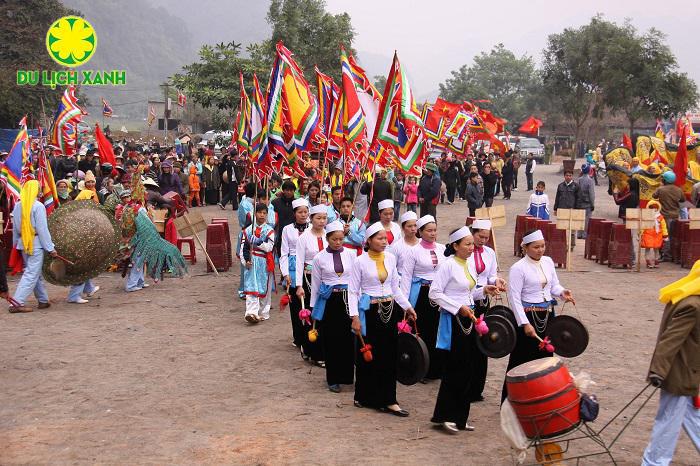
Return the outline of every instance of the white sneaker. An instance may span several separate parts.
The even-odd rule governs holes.
[[[80,304],[84,304],[89,302],[88,300],[81,298],[76,299],[78,300],[72,301],[67,301],[70,303]]]
[[[148,288],[150,285],[146,283],[145,282],[142,286],[142,288]]]
[[[99,286],[95,286],[92,292],[88,293],[87,296],[90,297],[94,296],[100,289],[100,287]]]

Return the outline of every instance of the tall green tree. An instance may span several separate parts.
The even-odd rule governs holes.
[[[628,26],[622,27],[599,16],[594,16],[588,24],[578,28],[567,28],[562,33],[549,35],[547,45],[543,53],[542,76],[544,91],[549,108],[560,113],[571,123],[576,141],[580,141],[583,127],[592,116],[602,115],[605,105],[605,89],[607,72],[620,64],[615,62],[616,55],[612,51],[620,48],[625,49],[634,39],[634,33]]]
[[[349,53],[354,53],[352,46],[355,35],[352,25],[350,16],[346,13],[332,14],[326,11],[326,4],[324,0],[272,0],[267,17],[268,22],[272,28],[272,37],[262,45],[270,57],[274,57],[276,43],[281,40],[287,48],[293,52],[297,61],[304,71],[307,79],[312,83],[315,64],[323,72],[331,76],[339,83],[341,76],[339,47],[343,45]]]
[[[183,67],[184,73],[175,74],[172,78],[172,84],[183,91],[190,98],[205,108],[215,107],[221,110],[229,110],[238,107],[240,96],[240,88],[239,73],[243,72],[244,80],[249,91],[252,87],[252,81],[253,73],[258,73],[259,79],[263,79],[261,85],[265,86],[265,74],[269,71],[265,64],[254,58],[244,58],[241,53],[241,44],[232,42],[201,46],[199,54],[199,61]]]
[[[494,111],[496,115],[506,118],[511,128],[515,127],[531,113],[535,110],[536,102],[533,96],[537,94],[540,83],[532,58],[526,55],[519,57],[499,43],[488,53],[484,52],[474,57],[472,66],[464,65],[451,73],[452,77],[439,85],[440,95],[444,99],[457,102],[475,100],[483,100],[488,101],[478,105]]]
[[[634,28],[628,25],[632,36],[609,49],[610,61],[616,65],[604,71],[603,79],[605,102],[613,111],[622,111],[629,122],[629,135],[634,132],[636,122],[644,118],[650,118],[659,116],[668,117],[685,112],[694,106],[700,97],[695,84],[685,73],[678,72],[676,58],[665,42],[665,34],[652,28],[643,35],[638,37]]]
[[[46,34],[49,27],[56,19],[68,15],[82,16],[79,12],[65,8],[58,0],[8,0],[3,2],[2,13],[4,20],[0,32],[0,69],[4,70],[0,74],[0,127],[15,128],[24,114],[40,121],[42,117],[42,98],[47,115],[50,119],[64,89],[60,88],[52,89],[46,86],[18,86],[16,80],[16,70],[66,70],[50,58],[46,48]]]

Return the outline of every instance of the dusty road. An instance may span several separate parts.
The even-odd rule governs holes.
[[[0,339],[3,347],[0,364],[0,464],[192,464],[199,463],[222,464],[457,464],[498,465],[511,463],[510,450],[500,431],[498,408],[507,359],[491,360],[484,402],[473,405],[470,421],[478,430],[449,437],[429,424],[439,384],[398,387],[399,402],[412,413],[405,420],[353,406],[351,387],[336,395],[326,390],[323,370],[305,364],[292,346],[289,314],[279,314],[276,295],[271,320],[253,327],[243,321],[243,303],[235,297],[239,269],[216,278],[206,273],[201,251],[188,279],[169,279],[136,293],[124,293],[122,280],[114,274],[102,274],[96,281],[102,288],[97,298],[85,305],[66,304],[67,288],[49,288],[53,307],[21,316],[0,312]],[[600,427],[642,388],[663,307],[655,300],[659,287],[684,275],[679,266],[663,264],[659,270],[634,273],[610,269],[584,260],[582,243],[575,249],[574,273],[560,272],[560,280],[575,292],[580,315],[590,331],[591,342],[585,354],[567,362],[573,373],[586,370],[597,383],[594,391],[601,401],[601,414],[594,426]],[[657,403],[655,396],[614,447],[614,455],[621,464],[638,464],[648,438]],[[467,204],[439,207],[440,237],[444,241],[451,229],[463,224]],[[512,222],[497,231],[503,271],[512,263]],[[700,465],[700,457],[683,433],[674,459],[680,465]],[[520,188],[506,204],[509,219],[526,208],[528,194],[524,190],[524,176],[521,170]],[[536,179],[546,179],[552,203],[559,178],[554,167],[537,166]],[[614,218],[617,209],[600,185],[596,214]],[[206,218],[223,215],[217,207],[204,209]],[[605,464],[601,458],[589,460],[586,464]],[[235,226],[235,217],[229,209],[226,214]],[[603,437],[610,441],[617,428]]]

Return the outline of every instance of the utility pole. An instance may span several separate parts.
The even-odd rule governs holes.
[[[164,147],[167,143],[168,129],[168,121],[170,110],[168,102],[169,88],[169,83],[166,82],[160,86],[164,91],[164,115],[163,113],[164,119]]]

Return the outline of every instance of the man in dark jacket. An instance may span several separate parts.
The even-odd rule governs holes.
[[[459,181],[459,171],[455,161],[448,158],[447,161],[447,166],[444,173],[444,181],[446,185],[447,191],[447,204],[454,204],[455,197]]]
[[[700,452],[700,410],[694,405],[693,400],[698,401],[700,386],[700,288],[697,284],[700,280],[700,261],[697,261],[688,276],[661,289],[659,298],[666,306],[661,320],[659,333],[648,373],[648,380],[654,387],[660,387],[660,401],[649,443],[643,454],[642,466],[669,465],[671,462],[681,428],[683,427],[696,449]]]
[[[553,207],[555,216],[559,208],[570,209],[577,209],[580,205],[580,187],[573,179],[573,172],[570,170],[564,170],[564,181],[558,185],[556,195],[555,202]],[[571,231],[571,250],[574,250],[576,235],[574,231]]]
[[[468,203],[469,216],[473,217],[476,215],[475,211],[482,206],[483,202],[483,197],[479,188],[479,183],[478,181],[479,177],[478,173],[474,172],[470,174],[469,182],[466,188],[466,199]]]
[[[581,175],[578,181],[580,192],[578,208],[586,210],[585,219],[585,227],[584,231],[578,231],[578,239],[585,239],[587,235],[588,225],[593,211],[595,207],[595,184],[590,175],[591,168],[589,164],[586,163],[581,166]]]
[[[424,173],[420,180],[418,190],[418,195],[420,207],[420,216],[431,215],[437,219],[436,207],[440,197],[441,189],[441,181],[438,174],[438,168],[436,164],[432,162],[427,162],[425,168]]]
[[[286,180],[282,183],[281,188],[282,194],[271,202],[277,217],[277,221],[275,235],[275,247],[279,256],[281,249],[282,230],[288,225],[294,222],[294,212],[292,207],[292,203],[294,200],[296,187],[293,182],[289,180]]]
[[[376,170],[375,179],[373,183],[364,183],[360,189],[360,193],[366,195],[371,199],[369,224],[374,223],[380,220],[378,208],[378,203],[386,199],[392,199],[393,193],[393,188],[391,183],[386,178],[388,173],[383,169],[378,167]]]
[[[483,180],[483,199],[485,207],[491,207],[496,193],[496,187],[499,181],[498,175],[494,172],[490,163],[491,162],[485,162],[483,165],[483,170],[481,176]]]
[[[506,154],[504,165],[502,171],[502,177],[501,182],[504,199],[509,200],[511,197],[511,190],[513,183],[514,170],[512,152],[508,151]]]

